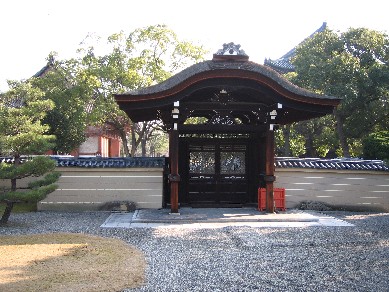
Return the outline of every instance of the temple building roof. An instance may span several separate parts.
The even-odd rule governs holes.
[[[331,112],[340,102],[339,98],[317,94],[294,85],[280,74],[266,66],[249,61],[249,57],[239,46],[232,43],[223,44],[223,48],[215,53],[212,60],[204,61],[193,65],[180,72],[168,79],[156,85],[120,94],[114,94],[115,98],[121,109],[126,112],[133,122],[154,120],[167,115],[171,112],[173,103],[177,101],[181,102],[180,106],[193,106],[199,110],[194,114],[205,114],[207,100],[209,105],[216,106],[214,96],[223,93],[228,97],[229,101],[223,106],[223,110],[229,110],[238,116],[252,116],[254,111],[259,108],[263,111],[278,103],[283,104],[284,114],[278,123],[282,124],[322,116]],[[208,114],[214,111],[208,107]]]
[[[281,57],[277,59],[265,59],[264,64],[264,65],[269,67],[273,69],[282,74],[284,74],[295,71],[295,69],[292,63],[291,64],[291,60],[295,55],[296,51],[296,47],[298,47],[303,41],[296,46],[284,55]],[[323,22],[322,26],[319,28],[308,37],[305,40],[313,37],[316,33],[324,31],[327,27],[327,23]]]
[[[40,69],[37,73],[36,73],[31,77],[38,78],[43,77],[45,75],[51,70],[53,69],[53,66],[55,61],[53,56],[50,56],[46,65]]]

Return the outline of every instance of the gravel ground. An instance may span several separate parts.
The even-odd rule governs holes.
[[[9,227],[0,227],[0,235],[11,234],[24,234],[54,232],[70,232],[95,234],[108,237],[120,238],[144,251],[148,263],[147,274],[147,282],[145,286],[127,291],[375,291],[389,291],[389,213],[322,212],[340,219],[353,223],[356,227],[265,228],[231,227],[216,229],[125,229],[99,228],[110,214],[105,212],[65,213],[37,212],[39,213],[11,214]]]

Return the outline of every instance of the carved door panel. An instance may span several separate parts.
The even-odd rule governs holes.
[[[187,193],[188,203],[193,204],[214,204],[218,205],[241,204],[247,202],[247,173],[246,166],[247,154],[246,156],[247,145],[221,142],[215,143],[208,142],[196,145],[194,144],[189,144],[188,149],[188,168]]]

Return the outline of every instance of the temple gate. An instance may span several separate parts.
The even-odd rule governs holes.
[[[223,49],[215,53],[212,60],[202,62],[191,66],[160,84],[122,94],[115,95],[116,100],[122,110],[126,112],[133,122],[148,121],[159,119],[163,121],[165,129],[169,134],[169,179],[170,190],[167,200],[172,213],[177,213],[180,206],[243,206],[257,204],[257,191],[259,187],[266,187],[267,212],[274,212],[273,188],[274,176],[274,130],[280,125],[322,116],[330,113],[340,102],[339,98],[315,94],[292,84],[275,71],[265,66],[252,62],[238,44],[223,44]]]

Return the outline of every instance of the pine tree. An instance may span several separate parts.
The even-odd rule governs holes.
[[[28,177],[38,177],[54,170],[55,166],[55,162],[47,156],[37,156],[31,157],[28,155],[33,155],[42,154],[53,147],[54,136],[46,135],[48,126],[41,123],[47,112],[53,108],[53,102],[48,100],[44,100],[42,91],[32,87],[30,83],[26,82],[10,82],[10,90],[5,94],[0,97],[0,143],[3,154],[7,154],[12,158],[9,164],[4,161],[0,164],[0,179],[10,179],[10,184],[9,188],[3,189],[0,193],[0,202],[5,203],[6,207],[2,217],[0,220],[0,224],[7,223],[12,210],[15,203],[27,201],[28,202],[36,202],[42,199],[49,193],[55,190],[56,186],[52,184],[59,176],[59,174],[49,174],[42,180],[30,183],[28,190],[19,191],[17,185],[17,180]]]

